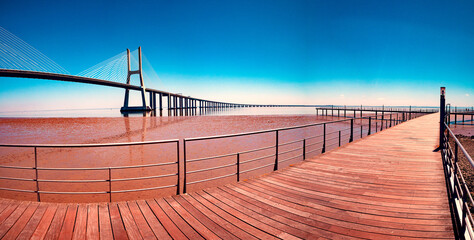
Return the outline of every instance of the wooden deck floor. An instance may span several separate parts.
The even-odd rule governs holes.
[[[440,154],[433,152],[437,141],[439,115],[432,114],[407,122],[302,163],[257,179],[183,195],[164,198],[104,204],[63,204],[24,202],[0,199],[0,238],[7,239],[128,239],[239,239],[396,239],[405,238],[448,239],[453,238],[452,224],[447,199]]]

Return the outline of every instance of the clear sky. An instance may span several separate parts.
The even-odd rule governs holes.
[[[290,0],[192,1],[43,1],[0,1],[0,25],[37,49],[74,75],[129,48],[135,50],[139,45],[161,79],[146,79],[147,85],[155,88],[218,101],[285,104],[400,105],[436,106],[439,101],[439,86],[447,86],[447,101],[457,106],[474,106],[474,0],[444,1],[363,1]],[[41,80],[0,78],[0,111],[108,107],[120,107],[123,102],[123,90],[75,83],[65,83]]]

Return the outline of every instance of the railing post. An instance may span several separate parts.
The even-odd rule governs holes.
[[[279,134],[278,130],[274,131],[276,132],[276,147],[275,158],[274,171],[278,170],[278,156],[279,140]]]
[[[163,102],[162,104],[163,99],[161,98],[163,98],[162,93],[159,93],[159,110],[162,111],[163,109]]]
[[[111,178],[111,167],[109,167],[108,170],[108,174],[109,190],[109,202],[112,202],[112,193]]]
[[[179,145],[179,140],[176,141],[177,157],[177,195],[181,194],[180,193],[180,190],[181,170],[180,171],[181,166],[180,162]]]
[[[186,139],[183,139],[183,161],[184,165],[183,178],[183,194],[186,194],[186,185],[187,181],[186,177],[187,175],[187,171],[186,154]]]
[[[339,134],[339,139],[338,137],[339,141],[339,148],[341,145],[341,132],[340,130],[338,136]]]
[[[375,121],[375,128],[376,134],[378,131],[378,123],[379,122]]]
[[[240,153],[237,153],[237,182],[240,182]]]
[[[444,124],[445,106],[445,87],[441,87],[440,90],[440,114],[439,139],[439,148],[442,149],[443,147],[443,139],[445,128]]]
[[[303,160],[307,159],[306,158],[306,139],[303,139]]]
[[[372,134],[371,133],[371,117],[369,117],[369,122],[368,131],[368,135]]]
[[[381,122],[380,131],[384,130],[383,129],[384,115],[383,113],[382,115]]]
[[[363,136],[363,127],[362,124],[360,129],[361,133],[360,137],[362,140]]]
[[[455,142],[455,146],[454,161],[454,168],[455,176],[457,176],[458,168],[458,145],[456,141],[453,142]]]
[[[323,140],[322,153],[325,153],[326,147],[326,123],[324,123],[323,126]]]
[[[353,119],[350,119],[351,125],[351,132],[349,142],[352,142],[353,140]]]
[[[466,217],[467,219],[467,202],[468,198],[467,197],[466,198],[467,194],[471,194],[469,192],[465,193],[467,192],[463,191],[462,198],[462,211],[461,228],[461,233],[465,233],[466,232],[467,224]]]
[[[37,201],[40,202],[40,195],[39,186],[38,175],[38,171],[37,154],[37,147],[34,147],[34,154],[35,168],[34,166],[35,170],[35,177],[36,187],[37,197]]]

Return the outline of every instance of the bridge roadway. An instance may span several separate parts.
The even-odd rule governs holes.
[[[153,109],[157,109],[156,100],[156,94],[159,94],[159,110],[163,110],[161,97],[168,97],[168,103],[169,109],[195,108],[198,106],[197,102],[199,102],[199,107],[211,108],[234,107],[308,107],[312,107],[317,105],[272,105],[250,104],[243,104],[220,102],[202,99],[186,96],[180,94],[163,91],[150,88],[146,88],[146,92],[150,93],[150,102]],[[32,71],[22,70],[0,69],[0,77],[25,78],[52,80],[72,82],[91,84],[111,87],[135,90],[139,91],[142,87],[123,83],[85,77],[63,74]]]
[[[292,166],[252,180],[177,196],[153,199],[113,203],[67,204],[24,202],[0,199],[0,239],[85,239],[143,239],[238,239],[298,239],[453,239],[453,232],[440,154],[434,151],[438,137],[438,114],[430,114],[404,123]]]

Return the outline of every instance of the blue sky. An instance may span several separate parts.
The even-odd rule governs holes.
[[[37,49],[73,74],[78,73],[129,48],[133,50],[140,46],[161,79],[147,79],[147,85],[165,90],[219,101],[287,104],[437,105],[439,100],[439,86],[447,86],[448,102],[458,106],[474,106],[474,1],[459,1],[282,1],[50,1],[17,1],[0,2],[0,25]],[[5,79],[0,79],[0,111],[105,107],[120,107],[123,101],[123,90],[69,83],[27,79]]]

